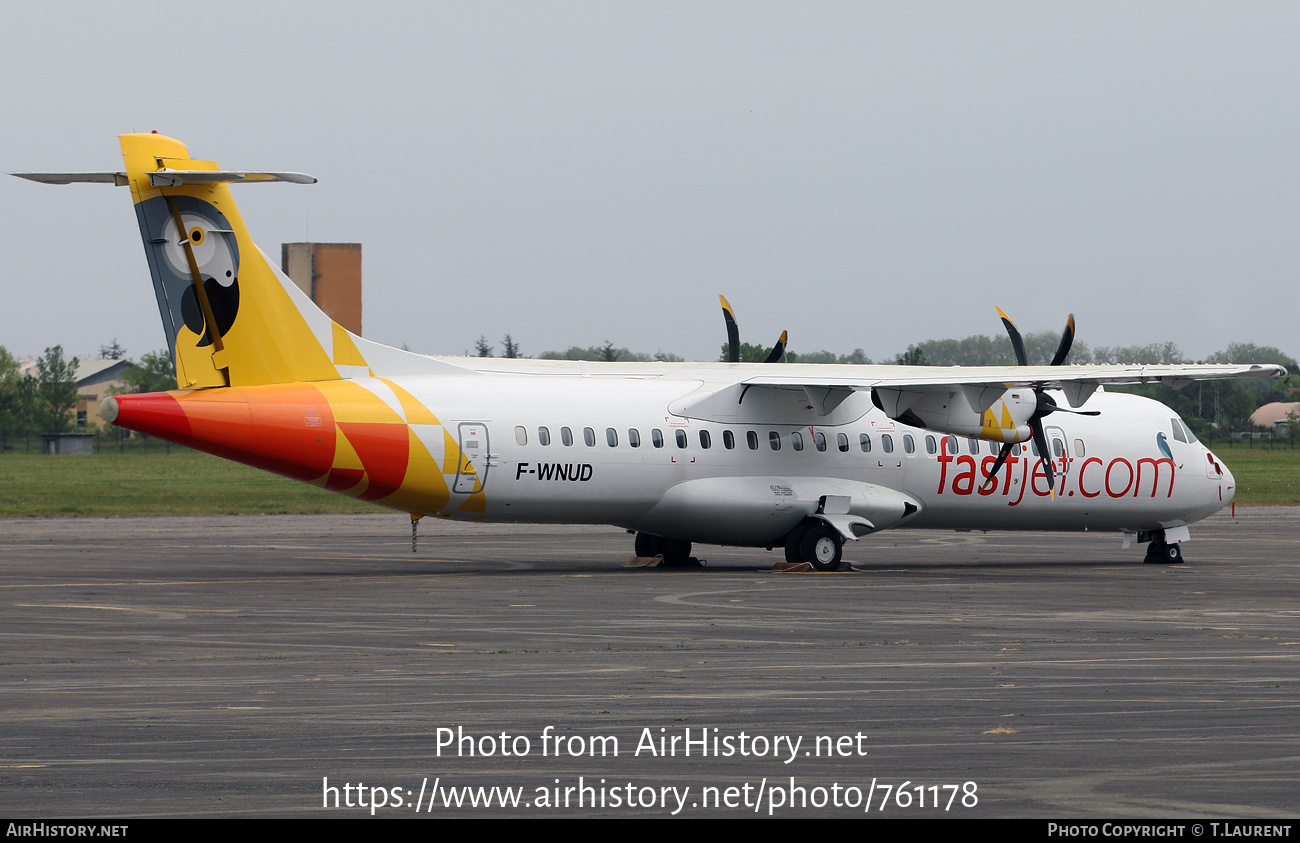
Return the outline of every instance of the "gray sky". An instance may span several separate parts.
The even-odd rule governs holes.
[[[726,337],[715,296],[723,292],[737,310],[744,340],[769,343],[786,328],[794,351],[863,349],[877,361],[925,339],[999,333],[998,303],[1027,331],[1059,328],[1073,310],[1081,339],[1094,346],[1172,341],[1199,357],[1239,340],[1275,345],[1296,356],[1300,250],[1300,3],[1099,3],[240,3],[212,6],[130,3],[10,4],[0,34],[0,167],[6,171],[120,169],[119,132],[159,130],[227,168],[303,170],[321,179],[317,186],[259,185],[233,188],[255,240],[277,260],[283,240],[362,241],[366,336],[428,353],[457,354],[510,331],[527,354],[611,340],[621,346],[712,360]],[[40,185],[0,178],[4,254],[0,344],[21,355],[61,342],[70,353],[92,352],[115,337],[135,356],[165,342],[127,189]]]

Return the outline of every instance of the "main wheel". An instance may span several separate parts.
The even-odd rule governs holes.
[[[662,549],[663,539],[654,535],[642,532],[637,532],[635,538],[634,548],[636,557],[652,557],[662,554]]]
[[[786,561],[790,564],[798,564],[805,561],[801,548],[802,540],[809,530],[814,526],[815,522],[808,520],[797,525],[786,538],[784,547]]]
[[[840,568],[843,541],[838,531],[824,523],[818,523],[811,526],[804,535],[800,543],[800,553],[802,560],[807,562],[820,571],[834,571]]]
[[[667,567],[683,567],[690,564],[691,542],[673,539],[660,539],[660,547],[659,552],[663,557],[663,565]]]

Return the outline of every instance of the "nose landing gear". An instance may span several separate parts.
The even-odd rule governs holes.
[[[1183,562],[1180,543],[1176,542],[1167,542],[1161,539],[1151,541],[1148,545],[1144,563],[1149,564],[1179,564]]]

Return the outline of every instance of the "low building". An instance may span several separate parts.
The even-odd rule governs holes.
[[[1300,418],[1300,402],[1275,402],[1260,406],[1250,417],[1250,422],[1253,426],[1272,432],[1284,432],[1287,426],[1292,419]]]
[[[133,363],[126,359],[109,360],[94,358],[85,359],[78,357],[76,376],[77,399],[74,422],[78,430],[94,430],[103,426],[99,413],[100,404],[111,394],[109,390],[114,388],[122,389],[124,385],[123,377],[127,368]],[[37,360],[33,358],[23,362],[19,368],[20,375],[38,376]]]
[[[362,296],[361,257],[362,247],[360,243],[323,243],[302,242],[282,244],[282,271],[324,312],[334,321],[357,336],[362,336]]]

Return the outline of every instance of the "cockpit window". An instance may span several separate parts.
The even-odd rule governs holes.
[[[1172,429],[1175,440],[1182,442],[1187,442],[1187,438],[1185,437],[1181,423],[1178,419],[1175,418],[1171,420]]]

